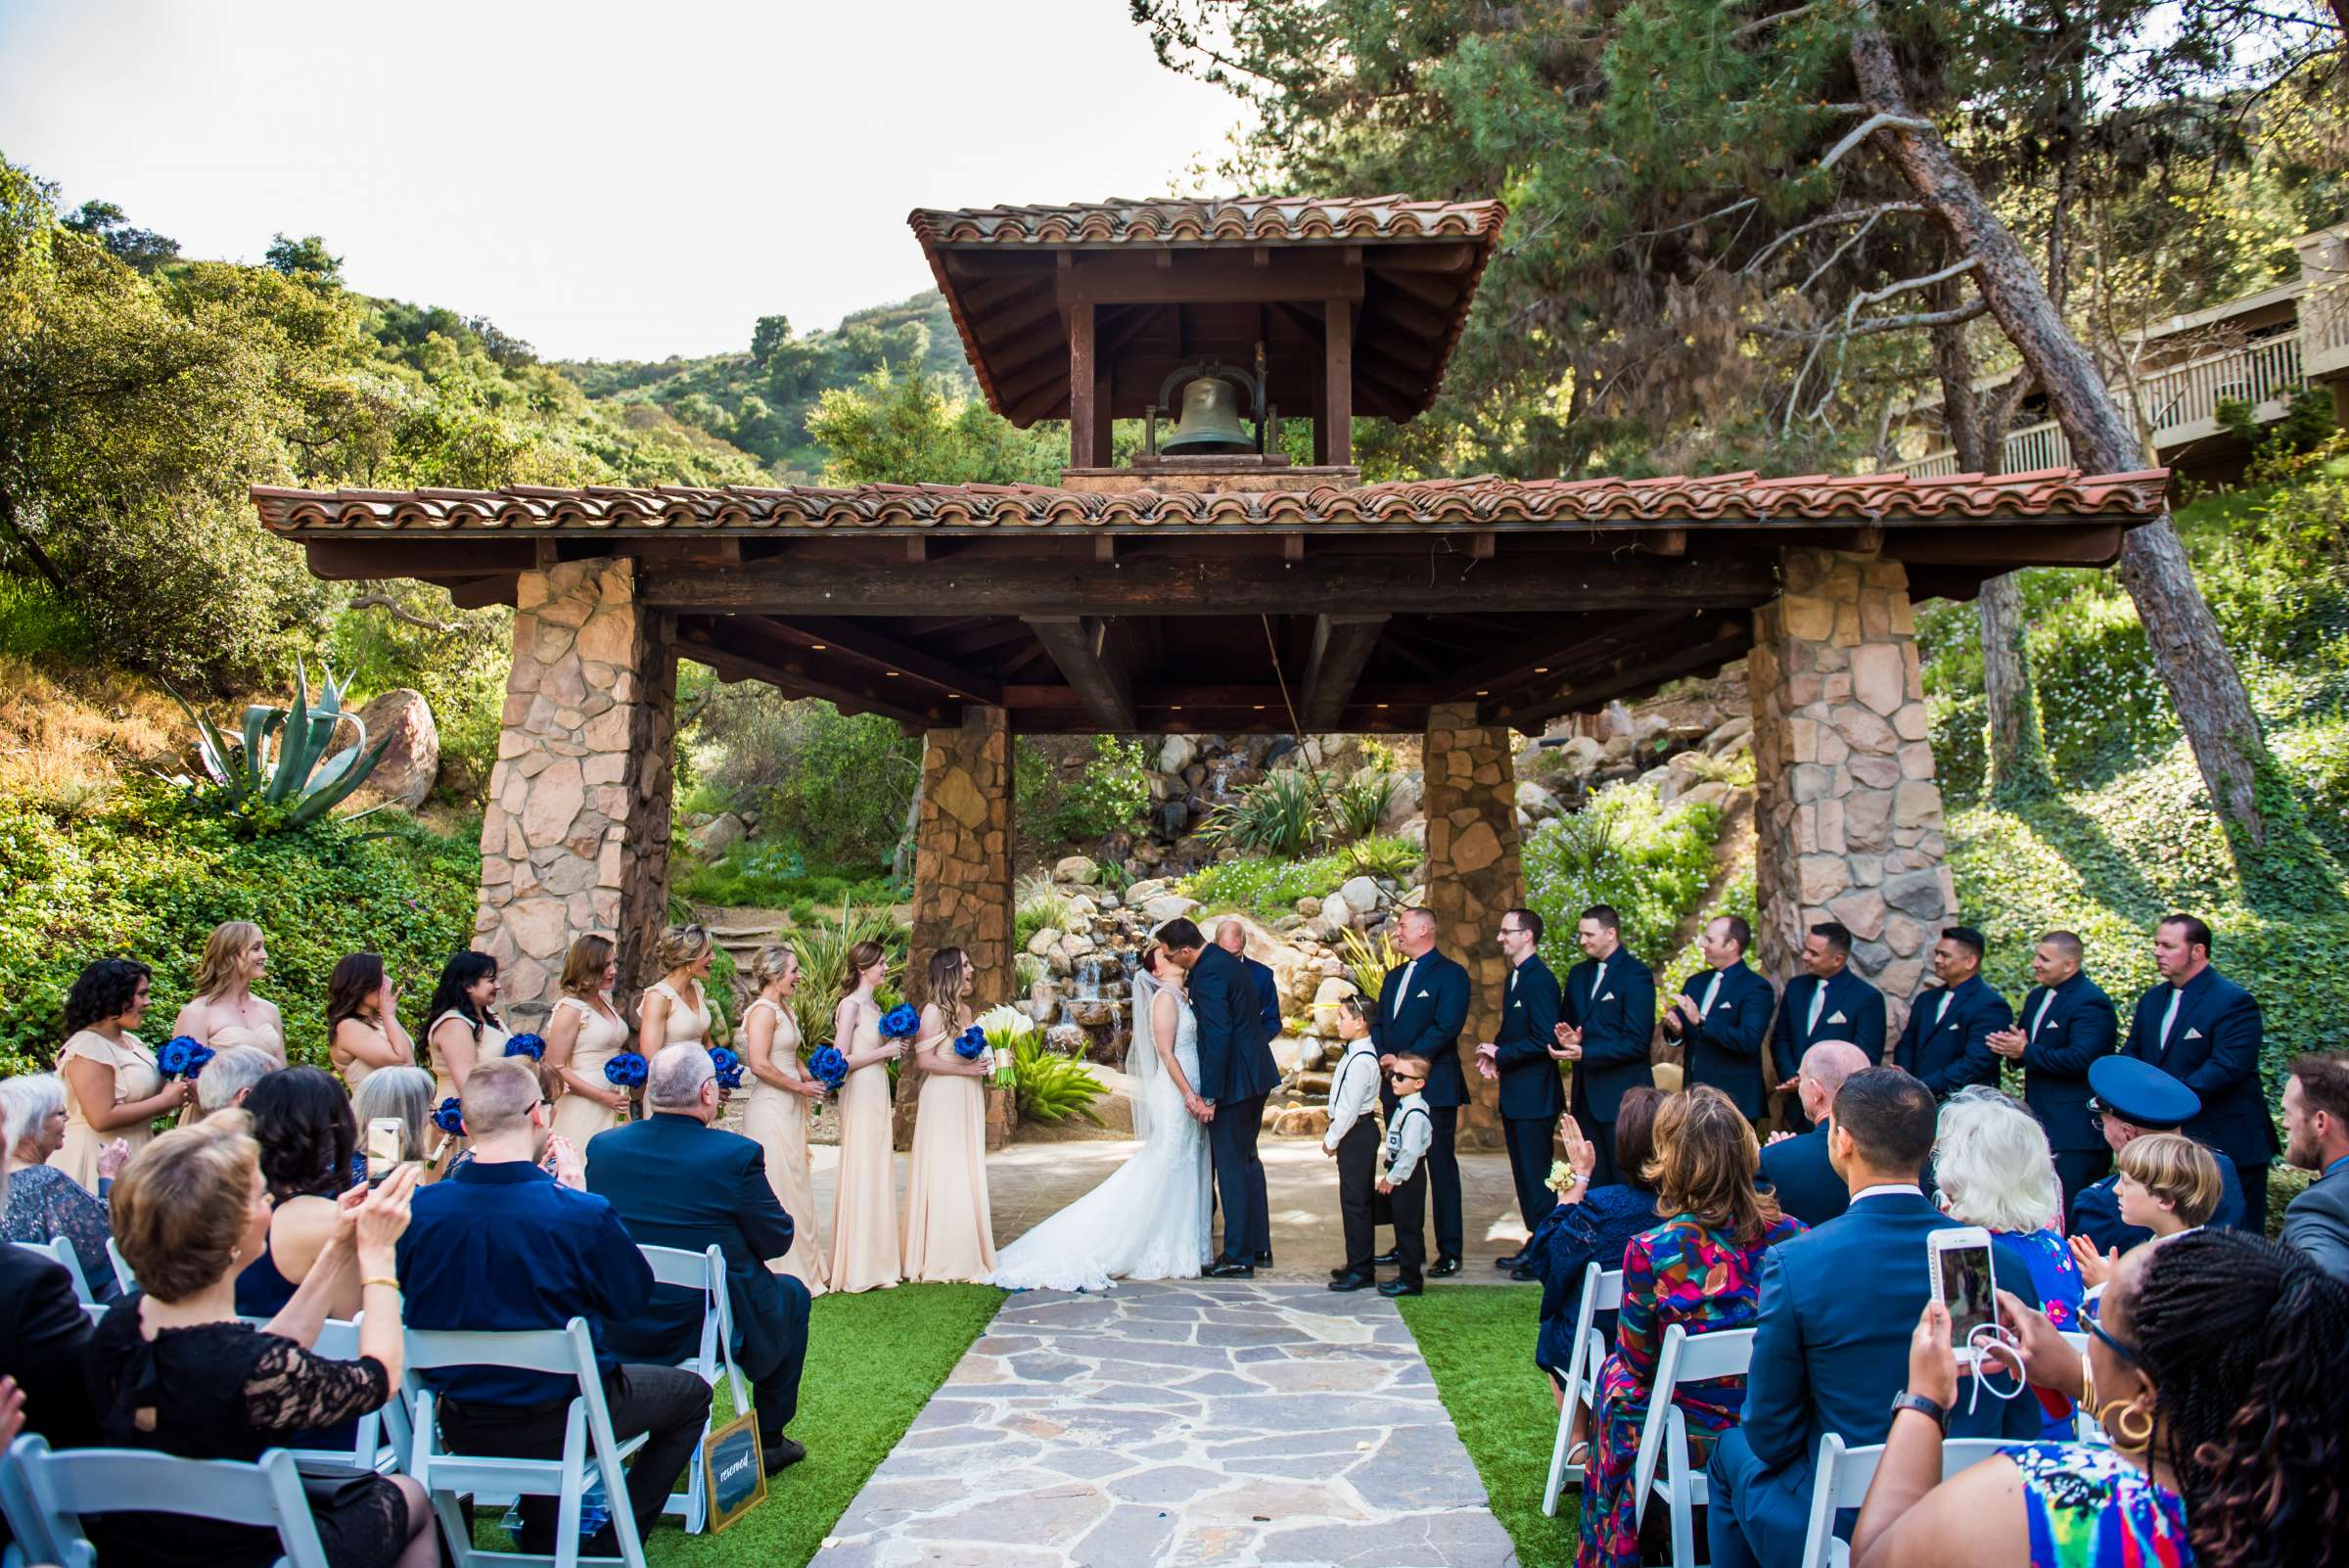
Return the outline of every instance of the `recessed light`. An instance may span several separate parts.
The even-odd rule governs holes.
[[[821,653],[828,650],[828,645],[824,644],[814,644],[810,646],[810,651]]]
[[[1534,672],[1538,674],[1546,674],[1549,670],[1549,667],[1534,667]]]

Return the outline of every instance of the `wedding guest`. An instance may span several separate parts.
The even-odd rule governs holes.
[[[161,1136],[125,1171],[113,1197],[117,1240],[142,1288],[111,1309],[90,1341],[88,1380],[103,1443],[201,1459],[256,1460],[264,1452],[384,1407],[399,1384],[403,1366],[402,1303],[394,1275],[395,1246],[408,1224],[413,1174],[400,1173],[374,1189],[355,1188],[332,1223],[308,1281],[264,1327],[238,1320],[234,1283],[242,1267],[263,1256],[272,1213],[255,1142],[242,1130],[243,1115],[229,1111]],[[308,1497],[325,1558],[335,1568],[431,1568],[439,1558],[423,1489],[405,1476],[368,1476]],[[87,1520],[103,1562],[195,1568],[261,1568],[281,1557],[275,1531],[246,1525],[126,1510]],[[356,1361],[327,1360],[309,1349],[326,1317],[334,1286],[355,1280],[365,1301]]]
[[[499,968],[493,956],[466,949],[451,956],[445,964],[429,1004],[427,1038],[436,1075],[436,1101],[461,1095],[473,1070],[482,1062],[502,1059],[508,1034],[494,1005],[499,988]]]
[[[48,1257],[15,1245],[0,1245],[0,1380],[13,1380],[23,1393],[25,1427],[44,1436],[54,1448],[88,1447],[96,1438],[84,1371],[91,1323],[77,1301],[65,1267]],[[0,1163],[0,1207],[9,1202],[15,1173]],[[0,1547],[7,1544],[4,1518],[0,1520]]]
[[[1970,1084],[1997,1085],[2000,1060],[1988,1043],[1989,1036],[2011,1029],[2014,1015],[2007,1001],[1979,977],[1987,945],[1980,932],[1968,926],[1946,927],[1932,953],[1930,961],[1940,989],[1920,991],[1913,999],[1893,1053],[1893,1064],[1916,1076],[1939,1100]]]
[[[1270,967],[1247,954],[1247,927],[1239,917],[1225,917],[1217,924],[1215,940],[1218,945],[1238,958],[1252,985],[1261,1024],[1267,1038],[1278,1038],[1283,1029],[1276,976]]]
[[[2023,1069],[2025,1104],[2047,1129],[2067,1216],[2081,1191],[2109,1172],[2113,1153],[2093,1122],[2088,1075],[2091,1065],[2117,1049],[2118,1022],[2112,1002],[2082,969],[2084,946],[2076,933],[2057,930],[2045,934],[2032,956],[2036,986],[2027,995],[2017,1027],[1992,1033],[1986,1041],[1997,1056]]]
[[[1850,1190],[1832,1165],[1828,1143],[1828,1122],[1835,1097],[1845,1081],[1872,1064],[1859,1047],[1845,1040],[1821,1039],[1805,1050],[1796,1088],[1807,1132],[1774,1131],[1761,1155],[1760,1174],[1782,1210],[1814,1229],[1847,1212]]]
[[[2174,914],[2159,922],[2153,943],[2155,965],[2164,980],[2140,997],[2121,1053],[2164,1070],[2195,1093],[2200,1107],[2180,1130],[2232,1162],[2242,1203],[2239,1212],[2213,1222],[2260,1232],[2266,1223],[2268,1169],[2280,1145],[2267,1103],[2260,1069],[2264,1028],[2259,1001],[2212,967],[2212,933],[2206,923],[2189,914]]]
[[[611,1325],[640,1317],[652,1301],[655,1282],[650,1267],[606,1198],[560,1186],[537,1166],[552,1119],[530,1063],[502,1058],[484,1061],[469,1076],[461,1107],[472,1143],[471,1160],[414,1196],[415,1219],[397,1253],[411,1327],[428,1330],[487,1331],[561,1329],[574,1316],[585,1318],[603,1380],[612,1432],[620,1443],[647,1435],[626,1475],[627,1500],[640,1540],[648,1536],[696,1449],[710,1409],[711,1390],[696,1373],[668,1364],[626,1363],[610,1346]],[[561,1455],[576,1378],[505,1368],[448,1367],[419,1373],[438,1392],[440,1435],[453,1453],[552,1458]],[[520,1500],[520,1548],[537,1556],[554,1551],[559,1499],[539,1496]],[[619,1555],[617,1531],[610,1525],[578,1544],[581,1557]]]
[[[724,1253],[738,1365],[753,1383],[763,1465],[770,1476],[805,1456],[806,1449],[784,1432],[796,1413],[806,1350],[809,1295],[798,1278],[768,1269],[793,1248],[795,1224],[766,1180],[764,1152],[751,1139],[714,1127],[721,1096],[709,1051],[691,1043],[667,1046],[649,1064],[646,1119],[600,1134],[590,1151],[590,1191],[607,1199],[635,1243],[700,1253],[715,1243]],[[605,1325],[612,1350],[632,1360],[675,1363],[696,1354],[705,1314],[702,1293],[658,1286],[645,1310]]]
[[[1620,1270],[1629,1240],[1655,1225],[1659,1215],[1652,1174],[1658,1153],[1655,1138],[1656,1116],[1667,1095],[1650,1085],[1626,1090],[1614,1125],[1617,1182],[1592,1186],[1598,1152],[1583,1137],[1571,1117],[1560,1120],[1567,1178],[1528,1249],[1543,1289],[1536,1359],[1563,1398],[1586,1270],[1595,1261],[1604,1272]],[[1607,1311],[1594,1315],[1593,1324],[1604,1340],[1613,1340],[1615,1315]]]
[[[352,1098],[354,1121],[362,1130],[375,1119],[396,1119],[401,1125],[398,1160],[418,1164],[427,1161],[434,1135],[431,1120],[435,1083],[431,1073],[416,1066],[385,1067],[369,1074]]]
[[[172,1036],[192,1038],[216,1050],[247,1044],[268,1051],[284,1066],[286,1049],[282,1017],[277,1005],[252,992],[266,975],[267,955],[263,933],[257,925],[247,921],[229,921],[218,926],[209,935],[195,982],[193,998],[178,1012],[171,1029]]]
[[[802,979],[799,955],[790,945],[769,945],[755,954],[750,975],[758,992],[742,1014],[743,1065],[753,1079],[744,1117],[744,1130],[763,1147],[766,1180],[794,1225],[790,1248],[773,1266],[799,1280],[812,1298],[826,1289],[826,1259],[817,1236],[806,1121],[808,1101],[821,1099],[824,1087],[806,1074],[800,1061],[801,1035],[791,1001]]]
[[[1772,1039],[1772,1073],[1775,1089],[1791,1095],[1797,1090],[1800,1065],[1812,1045],[1825,1039],[1855,1043],[1871,1067],[1883,1061],[1888,1030],[1884,994],[1849,970],[1853,933],[1837,921],[1810,926],[1800,954],[1801,972],[1786,981]],[[1801,1113],[1799,1098],[1781,1102],[1780,1113],[1789,1130],[1802,1131],[1814,1123],[1809,1119],[1797,1121]]]
[[[1634,1464],[1647,1416],[1665,1332],[1676,1323],[1690,1335],[1748,1326],[1755,1319],[1761,1254],[1806,1229],[1757,1190],[1758,1145],[1743,1110],[1720,1090],[1700,1085],[1666,1099],[1656,1114],[1655,1211],[1670,1218],[1630,1241],[1623,1260],[1624,1295],[1613,1350],[1600,1373],[1596,1432],[1585,1479],[1579,1568],[1639,1568],[1640,1550]],[[1680,1384],[1672,1396],[1685,1422],[1691,1460],[1702,1463],[1718,1434],[1735,1424],[1744,1399],[1744,1378]]]
[[[1595,904],[1582,911],[1577,935],[1587,957],[1570,971],[1563,988],[1564,1022],[1557,1027],[1555,1056],[1574,1064],[1568,1106],[1582,1132],[1600,1152],[1594,1180],[1603,1186],[1618,1179],[1612,1165],[1613,1126],[1622,1094],[1635,1085],[1653,1085],[1648,1046],[1655,1028],[1655,984],[1651,970],[1620,945],[1620,916],[1611,905]]]
[[[217,1052],[204,1064],[196,1083],[196,1096],[199,1108],[207,1116],[219,1110],[241,1107],[254,1086],[270,1074],[284,1069],[283,1061],[257,1046],[235,1046]]]
[[[1530,1257],[1531,1235],[1555,1203],[1546,1184],[1555,1128],[1566,1107],[1565,1090],[1551,1050],[1563,1008],[1558,982],[1537,950],[1544,929],[1541,916],[1528,908],[1512,908],[1501,915],[1497,943],[1510,965],[1500,1021],[1493,1040],[1478,1050],[1491,1056],[1498,1081],[1498,1104],[1513,1183],[1529,1236],[1527,1244],[1495,1262],[1519,1281],[1534,1279]]]
[[[2349,1055],[2303,1055],[2293,1063],[2281,1097],[2287,1161],[2298,1168],[2319,1173],[2316,1179],[2287,1206],[2280,1236],[2284,1243],[2303,1252],[2334,1278],[2349,1282]]]
[[[2096,1101],[2092,1114],[2100,1120],[2102,1135],[2116,1154],[2137,1138],[2160,1131],[2175,1131],[2198,1110],[2199,1098],[2176,1078],[2133,1056],[2100,1057],[2089,1071]],[[2086,1237],[2101,1252],[2124,1252],[2151,1238],[2150,1231],[2122,1220],[2117,1193],[2118,1172],[2111,1173],[2081,1191],[2068,1218],[2069,1233]],[[2227,1227],[2241,1218],[2243,1198],[2234,1164],[2213,1151],[2221,1180],[2221,1196],[2210,1222]]]
[[[1374,1262],[1376,1158],[1381,1136],[1370,1109],[1377,1103],[1380,1079],[1376,1048],[1370,1038],[1371,1001],[1355,992],[1339,1001],[1334,1025],[1344,1049],[1333,1074],[1327,1100],[1328,1124],[1321,1144],[1325,1156],[1336,1160],[1345,1263],[1331,1273],[1330,1289],[1344,1294],[1376,1284]]]
[[[357,952],[339,959],[329,978],[327,1007],[330,1062],[355,1096],[372,1072],[418,1065],[414,1042],[397,1016],[398,992],[379,953]]]
[[[2222,1189],[2219,1158],[2203,1145],[2180,1133],[2156,1133],[2133,1139],[2117,1156],[2115,1193],[2123,1224],[2146,1231],[2153,1241],[2162,1241],[2203,1226],[2210,1221]],[[2071,1250],[2083,1280],[2091,1293],[2106,1283],[2120,1261],[2118,1252],[2099,1253],[2092,1239],[2072,1237]]]
[[[834,1222],[826,1272],[831,1290],[850,1293],[896,1286],[899,1281],[900,1239],[898,1231],[890,1084],[887,1064],[904,1054],[901,1040],[884,1040],[878,1028],[883,1014],[875,993],[888,975],[888,952],[877,941],[855,943],[847,956],[846,993],[834,1012],[835,1038],[850,1070],[838,1093],[839,1143]]]
[[[1458,1037],[1466,1022],[1471,990],[1467,970],[1437,948],[1435,917],[1424,908],[1408,907],[1395,916],[1396,945],[1405,961],[1383,979],[1372,1029],[1382,1067],[1390,1071],[1403,1056],[1418,1057],[1426,1091],[1422,1096],[1430,1137],[1428,1182],[1433,1201],[1437,1258],[1425,1273],[1439,1278],[1457,1272],[1465,1241],[1455,1142],[1458,1111],[1470,1098],[1458,1056]],[[1397,1105],[1391,1086],[1382,1091],[1382,1105],[1392,1127]],[[1400,1246],[1376,1258],[1379,1266],[1400,1266]]]
[[[107,1206],[62,1171],[45,1163],[64,1143],[67,1100],[62,1081],[52,1074],[34,1073],[0,1081],[0,1121],[5,1125],[7,1181],[4,1219],[0,1219],[0,1240],[45,1244],[61,1236],[68,1240],[95,1297],[110,1301],[117,1289],[106,1249],[111,1232]],[[101,1153],[98,1169],[102,1181],[115,1176],[130,1156],[127,1144],[118,1139]]]
[[[164,1080],[151,1051],[134,1033],[151,1001],[151,973],[146,965],[126,958],[106,958],[87,965],[69,990],[64,1009],[68,1037],[56,1066],[68,1092],[68,1120],[64,1142],[49,1161],[89,1190],[97,1191],[99,1153],[119,1137],[134,1155],[153,1138],[152,1122],[184,1107],[194,1099],[193,1085],[184,1079]]]
[[[1707,967],[1687,979],[1665,1011],[1660,1027],[1681,1045],[1686,1085],[1713,1085],[1727,1094],[1750,1122],[1761,1122],[1765,1111],[1764,1091],[1776,1079],[1766,1079],[1765,1048],[1776,997],[1769,982],[1752,970],[1745,961],[1752,938],[1751,926],[1742,916],[1722,915],[1707,923],[1698,944]]]
[[[975,1022],[971,996],[977,972],[961,947],[946,947],[934,954],[928,967],[928,999],[921,1010],[920,1042],[916,1047],[921,1083],[910,1151],[905,1212],[902,1275],[906,1280],[984,1281],[996,1268],[986,1163],[987,1078],[993,1068],[988,1052],[967,1060],[954,1050],[954,1040]]]
[[[561,992],[547,1017],[542,1066],[556,1077],[554,1133],[582,1154],[593,1137],[625,1120],[628,1094],[605,1076],[605,1065],[629,1047],[630,1030],[612,999],[618,980],[617,948],[611,939],[598,933],[576,938],[567,953],[560,984]]]
[[[707,929],[697,924],[668,927],[655,948],[654,959],[662,977],[647,989],[639,1002],[638,1051],[649,1059],[667,1044],[690,1042],[708,1045],[712,1037],[713,1011],[704,987],[715,954],[715,944]]]
[[[1375,1188],[1388,1202],[1401,1270],[1399,1278],[1378,1285],[1378,1294],[1390,1299],[1422,1294],[1425,1252],[1425,1207],[1427,1184],[1426,1156],[1433,1143],[1428,1113],[1421,1094],[1427,1079],[1422,1057],[1405,1053],[1387,1070],[1397,1108],[1390,1118],[1385,1146],[1386,1168]]]
[[[337,1227],[340,1196],[352,1186],[357,1129],[350,1102],[332,1074],[313,1067],[292,1067],[270,1075],[254,1088],[245,1104],[272,1210],[261,1253],[236,1277],[235,1296],[239,1315],[266,1318],[284,1308],[315,1267]],[[354,1277],[331,1289],[326,1300],[328,1316],[346,1318],[359,1310],[360,1286]]]

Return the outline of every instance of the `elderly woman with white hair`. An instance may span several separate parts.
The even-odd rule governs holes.
[[[61,1236],[67,1238],[93,1293],[101,1301],[112,1300],[116,1286],[106,1249],[112,1231],[107,1206],[64,1171],[45,1163],[64,1144],[67,1116],[65,1082],[52,1073],[32,1073],[0,1081],[0,1117],[4,1117],[8,1178],[1,1229],[9,1242],[49,1242]],[[118,1172],[131,1154],[126,1142],[116,1140],[99,1154],[98,1169],[103,1183]]]
[[[2057,1329],[2076,1329],[2086,1289],[2062,1230],[2061,1193],[2049,1138],[2039,1120],[2011,1096],[1980,1084],[1954,1094],[1941,1108],[1933,1156],[1933,1175],[1940,1206],[1954,1221],[1985,1228],[2023,1257],[2048,1318]],[[2046,1411],[2045,1439],[2069,1442],[2075,1431],[2072,1403],[2061,1395],[2034,1388]]]
[[[253,1087],[267,1075],[285,1067],[286,1063],[262,1047],[254,1045],[235,1045],[219,1049],[202,1068],[196,1084],[199,1108],[206,1115],[241,1106]]]

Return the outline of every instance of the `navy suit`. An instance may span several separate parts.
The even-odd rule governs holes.
[[[1501,1021],[1494,1039],[1498,1080],[1498,1105],[1516,1194],[1529,1230],[1539,1225],[1556,1204],[1546,1184],[1557,1119],[1565,1111],[1565,1095],[1556,1060],[1549,1053],[1555,1045],[1554,1031],[1561,1015],[1561,993],[1556,978],[1537,953],[1512,968],[1504,992]]]
[[[1418,1056],[1428,1065],[1423,1100],[1429,1115],[1431,1141],[1427,1160],[1438,1258],[1460,1257],[1464,1233],[1455,1141],[1458,1108],[1470,1100],[1459,1057],[1459,1038],[1467,1019],[1471,987],[1466,969],[1434,948],[1390,970],[1382,985],[1370,1035],[1380,1054]],[[1391,1121],[1397,1104],[1390,1085],[1382,1085],[1382,1104]]]
[[[1764,1044],[1769,1034],[1776,995],[1769,982],[1741,961],[1720,970],[1708,968],[1691,975],[1675,994],[1684,994],[1703,1007],[1707,991],[1719,976],[1719,987],[1712,1003],[1695,1025],[1681,1024],[1678,1038],[1683,1048],[1685,1085],[1709,1084],[1727,1094],[1750,1121],[1761,1120],[1767,1089],[1781,1080],[1764,1081]]]
[[[2088,1237],[2101,1251],[2126,1251],[2152,1238],[2150,1229],[2128,1225],[2121,1218],[2117,1193],[2117,1172],[2084,1187],[2068,1209],[2068,1232]],[[2221,1198],[2206,1224],[2221,1228],[2257,1229],[2256,1223],[2246,1223],[2245,1195],[2233,1161],[2213,1150],[2222,1184]]]
[[[1189,993],[1196,1021],[1201,1082],[1197,1092],[1216,1107],[1208,1132],[1218,1193],[1223,1218],[1222,1259],[1246,1264],[1270,1248],[1268,1199],[1257,1145],[1265,1100],[1280,1080],[1268,1043],[1278,1025],[1267,1031],[1257,989],[1241,959],[1212,944],[1201,950],[1189,973]]]
[[[634,1243],[700,1252],[714,1242],[724,1251],[738,1362],[754,1383],[762,1438],[771,1445],[795,1414],[807,1341],[809,1295],[803,1281],[768,1270],[765,1261],[787,1255],[794,1239],[795,1220],[782,1210],[765,1175],[764,1150],[752,1138],[704,1125],[691,1116],[663,1113],[607,1130],[591,1139],[587,1151],[587,1188],[609,1201]],[[642,1312],[606,1325],[614,1349],[632,1360],[674,1362],[688,1359],[697,1349],[704,1314],[701,1297],[675,1287],[660,1286]]]
[[[1815,1228],[1842,1216],[1849,1206],[1848,1184],[1832,1168],[1827,1149],[1828,1127],[1823,1123],[1806,1132],[1771,1143],[1761,1150],[1759,1179],[1773,1190],[1780,1210]]]
[[[2267,1168],[2280,1147],[2266,1101],[2260,1071],[2264,1024],[2258,1000],[2208,965],[2182,989],[2177,1012],[2165,1040],[2161,1027],[2174,988],[2165,983],[2149,989],[2138,1002],[2122,1052],[2148,1062],[2182,1081],[2199,1096],[2202,1109],[2181,1129],[2234,1162],[2248,1206],[2240,1226],[2255,1231],[2265,1229]]]
[[[1846,968],[1822,981],[1807,972],[1794,976],[1785,985],[1772,1039],[1771,1058],[1773,1085],[1797,1078],[1802,1057],[1811,1045],[1821,1040],[1846,1040],[1859,1047],[1872,1066],[1881,1064],[1888,1033],[1886,1003],[1882,993]],[[1796,1095],[1790,1090],[1781,1111],[1788,1125],[1798,1130],[1809,1125]],[[1810,1022],[1813,995],[1823,986],[1825,990],[1816,1026]]]
[[[92,1323],[76,1303],[69,1275],[61,1264],[23,1248],[0,1241],[0,1374],[14,1377],[23,1394],[26,1429],[46,1437],[54,1449],[95,1444],[99,1437],[85,1378]],[[0,1524],[0,1545],[7,1540],[4,1524]]]
[[[1241,961],[1253,985],[1264,1038],[1267,1042],[1279,1038],[1283,1027],[1276,977],[1270,967],[1243,954]]]
[[[1971,1084],[1999,1085],[1999,1058],[1987,1045],[1988,1035],[2011,1028],[2014,1014],[2005,1000],[1976,974],[1953,988],[1924,990],[1915,996],[1894,1051],[1894,1064],[1917,1077],[1939,1101]]]
[[[1622,1093],[1633,1086],[1653,1084],[1648,1046],[1655,1027],[1655,984],[1651,970],[1620,945],[1603,963],[1588,957],[1571,970],[1564,987],[1565,1022],[1583,1032],[1582,1056],[1573,1066],[1570,1107],[1584,1135],[1594,1143],[1598,1157],[1590,1180],[1596,1186],[1620,1180],[1613,1148],[1615,1120]]]
[[[1919,1194],[1880,1192],[1855,1203],[1843,1217],[1763,1254],[1753,1353],[1740,1425],[1721,1435],[1710,1462],[1709,1529],[1714,1568],[1797,1561],[1808,1523],[1816,1454],[1824,1432],[1837,1432],[1849,1446],[1881,1444],[1890,1426],[1890,1399],[1907,1385],[1910,1341],[1930,1291],[1925,1237],[1956,1224]],[[2027,1392],[2010,1402],[1984,1396],[1970,1414],[1962,1390],[1950,1426],[1951,1436],[2035,1440],[2043,1424],[2043,1409]],[[2039,1302],[2023,1258],[2003,1242],[1993,1241],[1996,1284],[2034,1306]]]
[[[2048,1132],[2068,1216],[2082,1191],[2111,1168],[2111,1149],[2090,1116],[2088,1074],[2091,1064],[2118,1048],[2117,1013],[2108,996],[2082,970],[2054,988],[2035,987],[2027,993],[2017,1026],[2027,1034],[2027,1044],[2022,1059],[2025,1102]]]

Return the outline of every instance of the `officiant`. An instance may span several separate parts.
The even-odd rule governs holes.
[[[1397,1056],[1415,1056],[1427,1063],[1423,1098],[1429,1117],[1431,1138],[1427,1167],[1432,1191],[1437,1259],[1425,1273],[1439,1278],[1459,1272],[1464,1234],[1455,1135],[1459,1108],[1469,1102],[1468,1085],[1458,1058],[1459,1038],[1466,1022],[1471,989],[1466,969],[1436,948],[1435,917],[1423,907],[1404,908],[1396,919],[1397,945],[1405,961],[1385,976],[1372,1028],[1382,1068],[1391,1068]],[[1382,1089],[1382,1103],[1391,1125],[1397,1102],[1390,1085]],[[1392,1250],[1376,1262],[1396,1267],[1401,1256]]]

